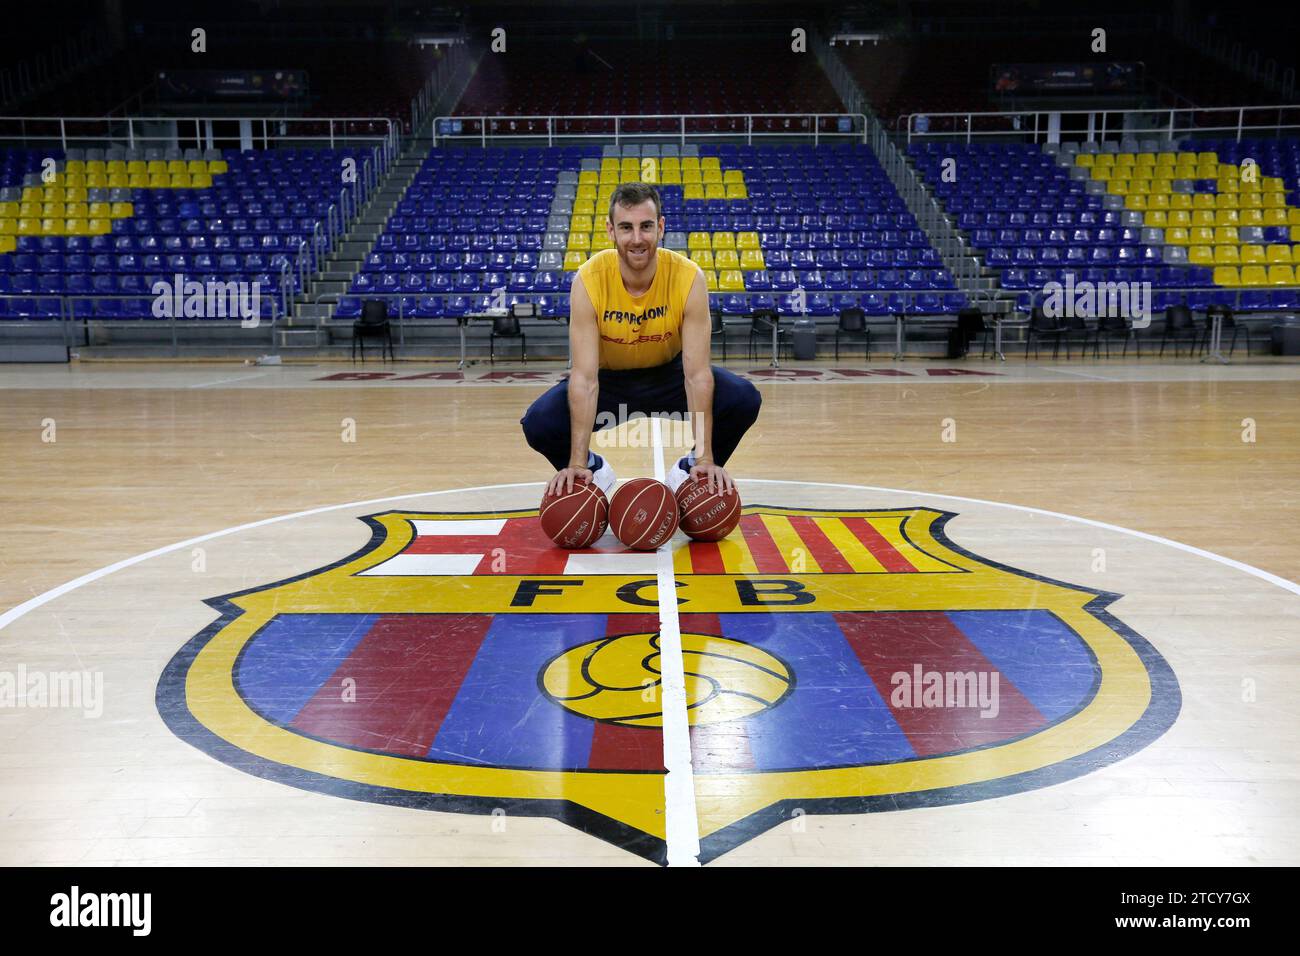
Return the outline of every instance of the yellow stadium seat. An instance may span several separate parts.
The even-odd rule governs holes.
[[[19,204],[19,215],[23,217],[39,217],[43,203],[35,201],[25,201]]]
[[[590,250],[593,254],[610,248],[614,248],[614,244],[609,238],[607,233],[599,232],[593,232],[591,235],[591,243]]]
[[[85,188],[85,173],[68,173],[62,178],[66,186]]]
[[[1130,195],[1125,198],[1125,208],[1132,210],[1143,210],[1147,209],[1147,201],[1148,197],[1144,195]]]
[[[1219,266],[1214,269],[1213,276],[1213,280],[1216,285],[1230,287],[1238,287],[1241,283],[1237,267],[1231,266]]]
[[[1293,263],[1293,255],[1292,246],[1285,244],[1269,244],[1266,250],[1266,257],[1269,264],[1287,264],[1289,265]]]
[[[64,197],[66,201],[73,202],[84,202],[88,200],[87,190],[83,187],[66,187],[64,193]]]
[[[1198,193],[1193,196],[1193,207],[1196,209],[1211,209],[1215,208],[1215,194]]]
[[[18,235],[40,235],[41,231],[41,225],[40,220],[29,217],[22,217],[17,220],[17,226],[16,231]]]
[[[693,169],[683,168],[681,172],[681,177],[683,184],[702,184],[701,171],[698,169]]]
[[[735,292],[743,292],[745,289],[743,275],[738,269],[731,268],[720,271],[718,279],[718,286],[720,291]]]
[[[1170,205],[1171,209],[1186,210],[1191,210],[1193,206],[1191,195],[1180,193],[1170,193]]]
[[[1300,224],[1300,209],[1290,208],[1286,210],[1287,214],[1287,224],[1293,225]]]
[[[1081,153],[1076,155],[1076,165],[1086,167],[1096,167],[1096,163],[1094,161],[1094,156],[1091,154]]]
[[[10,234],[0,233],[0,254],[10,253],[16,250],[17,244],[16,237]]]
[[[84,202],[69,202],[64,205],[64,214],[66,218],[73,218],[84,219],[89,217],[89,204]]]
[[[1111,167],[1107,166],[1094,166],[1091,176],[1093,180],[1110,181],[1121,178],[1115,174],[1115,170]]]
[[[20,204],[16,202],[6,201],[0,203],[0,219],[11,219],[16,218],[19,214]]]
[[[147,173],[132,173],[128,175],[128,188],[149,188],[150,178]]]
[[[41,229],[41,235],[50,236],[59,236],[65,234],[65,227],[63,219],[43,219],[40,221]]]
[[[1213,260],[1215,265],[1237,265],[1241,262],[1239,247],[1231,245],[1217,245],[1213,247],[1214,249],[1214,256]]]
[[[1195,164],[1184,164],[1180,163],[1174,167],[1174,174],[1173,178],[1180,179],[1195,179],[1197,170]]]
[[[723,270],[739,270],[740,266],[738,251],[734,249],[721,249],[714,252],[715,267],[721,272]]]
[[[1151,191],[1160,193],[1173,194],[1173,189],[1172,180],[1167,178],[1153,177],[1151,183]],[[1186,194],[1177,194],[1181,196]]]
[[[90,216],[96,218],[107,217],[111,215],[111,204],[106,202],[94,202],[89,204],[90,207],[89,212]]]
[[[594,215],[594,201],[590,199],[580,199],[575,200],[573,207],[573,215]]]
[[[1214,214],[1214,221],[1216,226],[1229,225],[1235,226],[1240,224],[1240,217],[1237,210],[1233,209],[1217,209]]]
[[[1242,244],[1239,249],[1240,255],[1240,261],[1244,264],[1252,264],[1250,265],[1262,264],[1267,261],[1265,250],[1263,246],[1258,244]]]
[[[1262,194],[1262,206],[1265,208],[1286,208],[1286,200],[1284,192],[1269,191]]]
[[[169,188],[170,184],[170,178],[168,174],[164,173],[151,173],[148,178],[149,180],[148,184],[149,188]],[[107,184],[101,182],[97,184],[92,182],[91,185],[103,186]]]
[[[1155,194],[1160,191],[1153,190],[1149,179],[1141,179],[1135,178],[1129,181],[1129,187],[1128,191],[1131,193],[1148,194]]]
[[[1263,207],[1263,197],[1262,193],[1256,192],[1240,192],[1237,197],[1239,209],[1257,209]]]
[[[84,217],[70,217],[63,220],[64,233],[67,235],[86,235],[87,233],[89,220]]]
[[[721,183],[710,183],[704,185],[705,199],[725,199],[727,195],[727,187]]]
[[[140,160],[133,160],[126,163],[126,170],[128,174],[137,173],[148,173],[147,162]]]
[[[1193,226],[1206,226],[1213,227],[1215,224],[1215,214],[1213,210],[1202,209],[1192,210],[1191,221]]]
[[[740,268],[745,271],[764,271],[766,268],[765,263],[761,249],[757,248],[743,248],[740,253]]]
[[[199,173],[208,174],[207,162],[203,160],[191,160],[185,163],[185,170],[192,175]]]
[[[1218,194],[1235,193],[1239,191],[1240,181],[1236,179],[1226,179],[1222,178],[1217,181],[1216,188]]]
[[[1160,165],[1167,165],[1172,166],[1177,163],[1177,157],[1175,153],[1171,152],[1161,152],[1156,155],[1156,163]]]
[[[30,186],[24,188],[21,195],[21,201],[26,202],[44,202],[44,191],[41,187]]]
[[[159,160],[147,161],[147,172],[151,175],[163,173],[167,173],[167,165],[165,161]]]
[[[684,171],[690,169],[700,170],[701,166],[699,157],[695,156],[687,156],[681,158],[681,169]]]
[[[1215,194],[1214,201],[1214,205],[1216,209],[1237,209],[1239,206],[1239,195],[1234,193],[1227,193],[1225,194]]]
[[[1270,266],[1268,270],[1268,280],[1269,284],[1291,286],[1296,285],[1297,280],[1292,265],[1286,264],[1276,264]]]
[[[1199,265],[1212,265],[1214,261],[1214,247],[1207,245],[1195,245],[1188,248],[1188,260],[1190,264]]]
[[[681,185],[682,181],[680,171],[665,171],[661,173],[661,183],[665,185]]]
[[[580,184],[575,193],[575,198],[580,199],[595,200],[597,193],[596,187],[589,184]]]
[[[1168,209],[1170,205],[1169,195],[1150,194],[1144,197],[1147,204],[1146,208],[1153,209]]]
[[[700,168],[704,170],[710,169],[715,170],[720,170],[720,161],[718,157],[714,157],[700,157]]]
[[[111,204],[109,216],[115,219],[132,217],[134,214],[133,204],[130,202],[123,202],[119,201]]]
[[[564,260],[564,271],[575,271],[579,269],[586,260],[587,256],[585,252],[578,250],[571,250],[566,252]]]
[[[105,162],[105,170],[109,173],[120,172],[124,173],[127,171],[125,161],[121,160],[114,160]]]
[[[1168,216],[1168,225],[1185,228],[1190,228],[1192,225],[1192,215],[1190,211],[1184,209],[1170,210]]]
[[[666,173],[669,172],[676,172],[680,173],[681,167],[681,163],[679,158],[675,156],[662,157],[661,163],[662,171]]]
[[[688,200],[693,199],[705,199],[704,188],[700,183],[684,183],[683,188],[683,198]]]
[[[211,187],[213,182],[210,173],[197,173],[190,176],[191,188],[200,189],[205,189]]]
[[[1170,224],[1169,219],[1170,213],[1165,210],[1151,210],[1144,213],[1144,225],[1148,227],[1163,227]]]
[[[172,160],[166,162],[166,171],[171,174],[187,172],[187,167],[185,161],[181,160]]]
[[[209,174],[219,174],[228,172],[228,163],[224,160],[208,160],[208,170]]]
[[[690,251],[690,258],[703,269],[708,270],[712,270],[716,268],[712,252],[707,249],[696,249]]]
[[[1116,195],[1126,195],[1132,192],[1138,192],[1130,188],[1130,182],[1125,179],[1110,179],[1106,188],[1108,193]]]
[[[729,249],[733,250],[737,248],[736,243],[735,234],[728,231],[721,231],[712,233],[712,247],[715,251],[722,249]]]
[[[599,174],[594,170],[584,170],[579,173],[578,180],[578,184],[589,184],[594,185],[598,183],[599,179]]]
[[[1167,245],[1186,246],[1190,243],[1188,230],[1174,227],[1165,229],[1165,241]]]
[[[86,234],[91,235],[96,235],[107,234],[111,232],[111,220],[92,218],[87,221]]]
[[[569,250],[590,250],[590,232],[571,232],[568,236],[566,247]]]
[[[736,247],[742,250],[757,249],[761,248],[760,242],[757,232],[749,231],[744,232],[740,232],[736,234]]]
[[[1280,177],[1265,176],[1261,179],[1260,184],[1261,191],[1266,192],[1280,192],[1285,190],[1284,180]]]
[[[0,236],[12,236],[17,234],[18,229],[18,225],[16,217],[10,217],[0,216]]]
[[[1098,154],[1095,158],[1094,166],[1109,166],[1113,167],[1115,164],[1115,158],[1113,154]]]
[[[71,173],[75,172],[80,173],[84,173],[86,170],[86,164],[84,160],[68,160],[65,165],[66,172]]]
[[[1237,228],[1230,226],[1222,226],[1214,229],[1211,234],[1213,244],[1228,244],[1235,245],[1240,242]]]
[[[725,199],[748,199],[747,188],[744,184],[733,183],[725,185]]]
[[[570,232],[592,232],[594,228],[592,215],[573,215],[569,225]]]
[[[704,268],[703,272],[706,282],[706,290],[711,292],[719,290],[717,273],[712,269]]]
[[[106,175],[107,171],[107,167],[105,161],[101,160],[93,160],[85,162],[85,170],[87,174],[91,174],[96,173]]]
[[[710,234],[704,231],[696,231],[688,234],[688,249],[692,251],[699,250],[708,250],[712,248],[712,244]]]
[[[1240,271],[1240,282],[1242,286],[1261,286],[1268,285],[1269,281],[1266,268],[1261,265],[1244,265]]]
[[[723,183],[721,171],[717,169],[701,169],[701,179],[705,184],[714,183]]]
[[[744,175],[742,171],[738,169],[729,169],[724,172],[723,179],[724,183],[744,183]]]

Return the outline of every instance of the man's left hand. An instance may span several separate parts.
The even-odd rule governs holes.
[[[708,484],[710,491],[731,494],[735,492],[734,482],[724,468],[707,459],[700,459],[690,468],[690,476],[698,481]]]

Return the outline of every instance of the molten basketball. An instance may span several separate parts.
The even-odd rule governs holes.
[[[604,493],[593,484],[583,481],[575,481],[572,492],[561,492],[556,495],[544,494],[539,511],[540,524],[544,532],[558,545],[567,549],[587,548],[604,533],[607,527],[608,503]]]
[[[609,525],[618,539],[629,548],[640,550],[654,550],[670,538],[678,528],[678,509],[670,489],[663,483],[651,478],[636,478],[626,482],[615,491],[609,506]]]
[[[707,481],[701,481],[689,476],[678,488],[676,496],[680,511],[680,526],[685,533],[695,540],[714,541],[722,539],[736,527],[741,515],[741,502],[738,492],[727,493],[710,491]]]

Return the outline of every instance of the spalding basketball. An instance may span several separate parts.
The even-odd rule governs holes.
[[[558,545],[567,549],[587,548],[604,533],[607,527],[608,511],[608,502],[603,492],[593,484],[583,481],[575,481],[572,492],[561,491],[558,495],[544,494],[539,511],[540,524],[544,532]]]
[[[715,541],[722,539],[736,527],[741,515],[741,502],[738,492],[727,493],[710,491],[708,483],[689,476],[678,488],[676,496],[680,511],[680,526],[685,533],[696,540]]]
[[[609,524],[617,538],[628,547],[639,550],[653,550],[671,538],[678,526],[678,508],[668,485],[651,478],[636,478],[625,482],[614,494],[609,506]]]

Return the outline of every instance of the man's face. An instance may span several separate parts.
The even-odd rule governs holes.
[[[623,263],[633,270],[645,269],[653,260],[664,225],[664,218],[657,217],[654,200],[648,199],[642,203],[631,207],[615,204],[613,211],[613,218],[607,227],[611,238]]]

